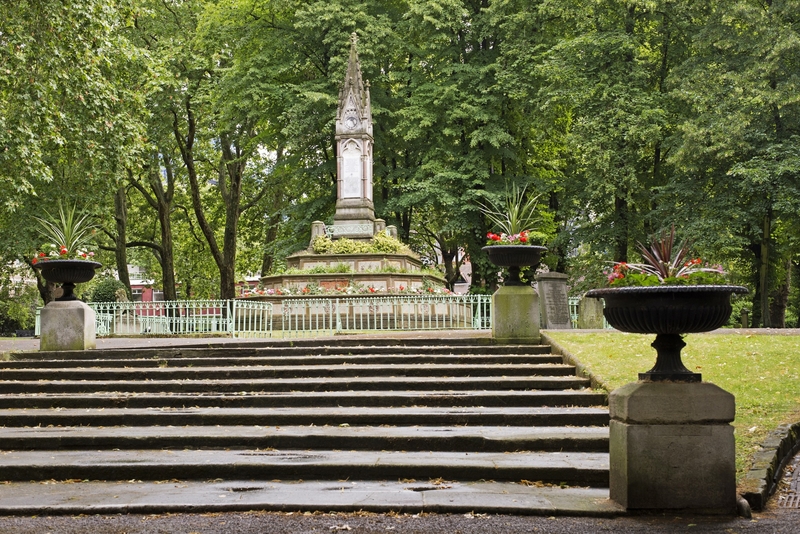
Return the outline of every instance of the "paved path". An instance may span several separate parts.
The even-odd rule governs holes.
[[[310,533],[397,534],[525,534],[537,532],[556,534],[613,533],[672,534],[677,532],[751,534],[771,533],[778,534],[797,534],[800,529],[800,511],[758,514],[751,519],[680,516],[673,515],[605,518],[511,516],[507,515],[437,514],[412,515],[356,514],[294,514],[257,512],[214,514],[136,515],[45,517],[0,517],[0,534],[86,533],[99,534],[168,534],[306,534]]]

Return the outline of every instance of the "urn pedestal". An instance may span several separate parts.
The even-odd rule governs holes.
[[[610,422],[610,498],[630,510],[684,510],[707,513],[732,514],[736,513],[735,449],[732,423],[735,413],[734,396],[713,384],[701,382],[701,375],[686,368],[681,361],[682,334],[708,331],[724,326],[731,314],[730,296],[734,293],[746,293],[748,289],[738,286],[654,286],[600,289],[588,292],[586,297],[605,298],[604,316],[612,326],[625,332],[657,334],[652,346],[657,350],[656,364],[650,371],[639,374],[639,381],[614,390],[609,396]]]
[[[80,300],[71,301],[54,301],[47,304],[41,311],[40,319],[41,323],[40,351],[84,350],[96,348],[96,312]]]
[[[95,270],[102,265],[98,262],[79,260],[48,260],[34,265],[47,281],[60,284],[63,290],[62,296],[49,303],[42,309],[40,319],[41,328],[40,351],[84,350],[96,348],[96,314],[89,306],[77,299],[73,293],[75,284],[90,281],[94,276]]]
[[[538,294],[530,285],[522,282],[519,277],[520,268],[526,266],[537,267],[546,248],[545,247],[521,245],[495,245],[482,248],[488,255],[491,262],[500,267],[508,267],[509,277],[504,283],[492,296],[492,337],[502,343],[538,344],[541,339],[539,324],[540,318]]]

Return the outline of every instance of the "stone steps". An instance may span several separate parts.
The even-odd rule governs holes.
[[[608,425],[608,410],[601,408],[579,408],[545,407],[523,408],[514,407],[496,408],[421,408],[349,407],[325,408],[311,407],[307,408],[161,408],[138,409],[118,408],[103,409],[5,409],[0,412],[0,425],[7,427],[85,425],[101,426],[132,425],[249,425],[271,426],[292,424],[311,425],[428,425],[500,425],[531,426],[580,426]]]
[[[478,364],[474,365],[454,364],[409,364],[378,365],[364,364],[269,366],[263,365],[233,366],[220,366],[221,362],[217,362],[217,366],[198,367],[110,368],[76,368],[58,369],[58,380],[65,381],[204,380],[246,380],[276,378],[358,377],[366,375],[372,377],[483,377],[510,376],[527,377],[540,376],[575,376],[574,367],[562,364]],[[49,380],[53,378],[53,369],[32,368],[28,369],[8,369],[3,371],[3,379],[9,381],[34,381]]]
[[[359,406],[384,407],[396,406],[459,407],[480,406],[484,407],[601,406],[606,402],[605,394],[584,390],[567,389],[563,390],[476,390],[446,391],[442,390],[420,391],[304,391],[273,392],[269,391],[243,391],[227,394],[202,392],[190,394],[179,392],[165,392],[147,393],[95,391],[91,396],[71,393],[28,393],[0,395],[0,409],[7,408],[150,408],[158,407],[173,408],[198,407],[254,408],[263,407],[314,407]]]
[[[448,339],[445,346],[426,339],[424,344],[408,344],[408,340],[397,340],[397,344],[392,344],[388,338],[383,340],[370,340],[368,345],[342,342],[333,343],[327,339],[323,344],[305,340],[290,342],[272,342],[260,346],[254,343],[238,345],[231,343],[202,347],[194,346],[180,348],[172,347],[146,348],[141,347],[106,349],[102,351],[102,360],[125,359],[171,359],[199,357],[224,358],[241,356],[250,357],[289,357],[293,356],[308,357],[328,355],[342,356],[377,355],[401,356],[406,355],[489,355],[493,356],[506,355],[550,355],[550,347],[541,345],[452,344]],[[66,351],[62,352],[40,351],[35,353],[27,353],[26,358],[31,361],[38,360],[98,360],[98,351]]]
[[[161,449],[170,448],[193,449],[300,449],[312,441],[317,448],[332,450],[374,450],[488,452],[526,451],[573,452],[604,452],[608,450],[608,430],[602,426],[582,427],[445,426],[295,426],[222,426],[159,426],[51,427],[4,428],[2,434],[4,448],[22,450],[89,449]]]
[[[451,354],[445,355],[408,353],[410,354],[379,354],[296,356],[250,356],[228,355],[221,357],[204,357],[185,355],[164,357],[97,359],[52,360],[37,360],[36,368],[42,369],[91,368],[116,368],[195,367],[208,367],[219,366],[222,361],[227,366],[276,366],[370,364],[376,365],[421,364],[471,365],[500,364],[562,364],[562,358],[556,355],[512,354],[483,355],[479,354]],[[31,369],[30,361],[13,361],[0,361],[0,369]]]
[[[3,445],[0,480],[17,481],[47,480],[142,481],[181,480],[185,482],[222,479],[234,485],[262,481],[371,481],[447,479],[463,485],[499,481],[600,487],[608,487],[608,413],[605,395],[589,389],[589,381],[542,346],[493,345],[489,338],[438,340],[427,338],[274,342],[162,348],[136,348],[78,352],[22,354],[0,365],[0,434]],[[480,510],[480,499],[471,509]]]
[[[154,380],[144,377],[140,380],[116,381],[61,380],[57,374],[51,374],[52,380],[24,381],[0,381],[3,393],[41,393],[122,392],[149,393],[158,392],[208,393],[320,391],[436,391],[445,387],[449,390],[458,391],[487,390],[501,388],[516,390],[549,390],[580,389],[588,387],[590,383],[588,379],[571,376],[514,377],[502,376],[462,377],[369,377],[291,378],[236,380],[222,379],[188,380]]]
[[[572,452],[516,453],[455,452],[439,451],[419,452],[385,451],[273,450],[145,450],[102,450],[93,452],[62,450],[55,454],[51,451],[15,451],[4,453],[0,469],[0,481],[57,480],[117,480],[224,479],[228,480],[319,479],[339,480],[348,479],[382,480],[387,479],[429,479],[517,481],[521,480],[548,481],[559,484],[590,486],[604,486],[608,484],[608,455],[603,453]]]

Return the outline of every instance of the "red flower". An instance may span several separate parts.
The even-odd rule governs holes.
[[[46,254],[43,252],[39,252],[38,255],[40,257],[46,257]]]
[[[34,264],[34,265],[38,263],[38,260],[35,256],[32,260],[32,264]]]
[[[63,245],[60,249],[60,254],[63,255],[67,255],[68,251],[66,247],[64,246]]]
[[[526,243],[528,240],[527,236],[521,234],[519,239],[521,243]]]

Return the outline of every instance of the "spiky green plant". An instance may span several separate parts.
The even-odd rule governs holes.
[[[613,270],[608,277],[610,284],[616,286],[674,284],[696,284],[701,285],[723,283],[725,273],[721,266],[707,266],[700,258],[688,259],[692,244],[691,240],[685,240],[676,247],[676,231],[674,223],[669,230],[662,230],[659,237],[654,237],[649,247],[637,241],[637,245],[646,263],[637,263],[615,262]]]
[[[531,231],[536,224],[542,219],[539,209],[539,199],[541,195],[531,195],[526,197],[527,186],[520,188],[513,183],[511,191],[507,189],[501,202],[496,203],[489,201],[485,204],[480,203],[480,210],[486,216],[490,223],[502,233],[508,235],[518,235],[524,231]]]
[[[77,212],[77,208],[74,204],[71,209],[65,209],[61,202],[58,202],[58,217],[54,216],[45,210],[47,217],[35,217],[42,227],[41,232],[43,237],[60,248],[64,247],[71,253],[76,252],[81,249],[87,248],[97,227],[90,220],[90,215],[84,211]]]

